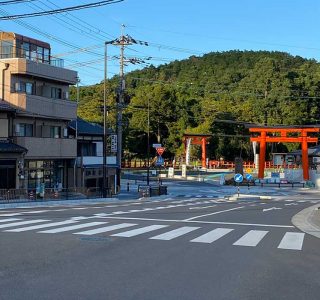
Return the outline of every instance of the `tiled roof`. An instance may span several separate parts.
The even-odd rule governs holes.
[[[0,141],[0,153],[21,153],[29,151],[25,148],[16,144],[12,143],[8,141]]]
[[[0,111],[15,111],[15,109],[10,105],[4,101],[2,100],[0,100]]]
[[[81,135],[90,135],[103,136],[104,132],[103,127],[97,124],[88,122],[80,118],[77,118],[77,124],[78,134]],[[74,120],[69,123],[69,128],[71,128],[74,130],[76,130],[76,120]],[[110,133],[110,130],[108,130],[108,133]]]

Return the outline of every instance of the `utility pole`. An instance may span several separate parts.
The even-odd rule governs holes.
[[[102,194],[103,198],[107,198],[107,189],[109,185],[107,178],[107,104],[107,90],[106,86],[107,76],[107,46],[108,42],[105,42],[104,49],[104,92],[103,119],[103,129],[104,133],[103,138],[103,177],[102,190]]]
[[[124,101],[125,89],[125,82],[124,67],[126,63],[131,63],[138,64],[145,63],[145,61],[137,58],[126,59],[124,55],[125,47],[134,44],[138,44],[148,46],[149,43],[133,39],[130,35],[124,35],[125,25],[121,24],[121,36],[113,41],[107,42],[104,44],[111,44],[115,46],[120,46],[120,80],[118,92],[117,115],[116,127],[117,129],[117,168],[118,166],[117,175],[117,179],[116,186],[118,185],[120,186],[121,169],[122,155],[122,128],[123,124],[122,119],[122,112],[125,105]],[[107,56],[105,52],[105,71],[106,69],[106,58]],[[145,60],[150,59],[149,57]]]

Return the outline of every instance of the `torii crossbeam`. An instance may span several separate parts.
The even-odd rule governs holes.
[[[259,165],[258,176],[259,180],[264,178],[265,157],[266,153],[266,143],[270,142],[273,143],[277,142],[290,143],[301,143],[302,147],[302,158],[303,176],[304,180],[309,180],[309,173],[308,150],[308,143],[318,143],[318,137],[312,137],[307,135],[310,133],[316,133],[320,131],[320,128],[315,126],[268,126],[262,126],[260,127],[250,127],[249,130],[252,133],[260,133],[260,136],[256,136],[250,137],[250,142],[256,142],[260,143]],[[270,132],[273,135],[269,135]]]

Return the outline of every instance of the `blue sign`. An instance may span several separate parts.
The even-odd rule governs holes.
[[[235,174],[234,177],[235,182],[240,183],[243,181],[243,175],[241,174]]]
[[[162,166],[164,163],[164,158],[162,156],[158,156],[155,164],[158,166]]]
[[[253,178],[252,174],[246,174],[246,179],[249,181],[253,179]]]

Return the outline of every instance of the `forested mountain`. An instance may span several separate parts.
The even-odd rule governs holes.
[[[183,152],[182,139],[183,133],[212,133],[213,137],[209,146],[210,159],[222,157],[229,160],[240,155],[245,158],[251,155],[247,129],[243,126],[243,122],[272,125],[279,124],[289,125],[296,124],[316,124],[320,118],[320,65],[315,61],[281,52],[254,51],[231,51],[219,53],[210,53],[200,57],[193,56],[188,59],[174,62],[156,67],[152,66],[126,74],[126,90],[130,103],[124,111],[124,144],[125,153],[142,157],[146,155],[147,109],[149,102],[150,114],[150,135],[151,143],[156,142],[158,137],[168,150],[167,155],[178,156]],[[79,113],[80,117],[93,122],[102,122],[101,108],[103,96],[103,83],[81,88]],[[111,108],[110,124],[114,124],[114,107],[119,79],[116,75],[108,83],[108,101]],[[75,99],[75,90],[71,94]]]

